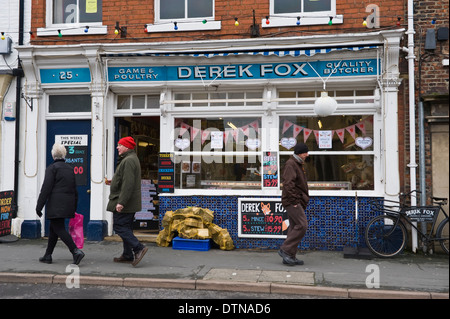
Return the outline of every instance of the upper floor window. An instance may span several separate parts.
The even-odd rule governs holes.
[[[107,26],[102,24],[102,4],[103,0],[46,0],[46,25],[42,28],[37,28],[37,36],[62,36],[88,34],[107,34]]]
[[[332,9],[332,2],[335,2],[335,0],[273,0],[273,13],[275,14],[298,13],[298,14],[302,13],[319,12],[323,11],[326,12],[330,12]]]
[[[158,20],[173,20],[204,19],[213,18],[214,14],[214,0],[157,0],[158,5],[159,9],[159,18],[157,15]]]
[[[333,24],[339,24],[343,23],[343,16],[336,13],[336,0],[270,0],[270,15],[262,20],[262,28],[275,27],[295,26],[308,25],[318,25],[329,24],[331,18]]]
[[[52,3],[53,14],[52,17],[52,24],[72,24],[83,23],[102,22],[102,0],[53,0]]]
[[[155,23],[146,25],[147,32],[168,32],[191,31],[220,30],[221,28],[221,21],[215,21],[214,8],[215,10],[215,0],[155,0]]]

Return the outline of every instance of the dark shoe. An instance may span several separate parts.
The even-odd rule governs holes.
[[[119,257],[114,257],[113,260],[114,262],[121,263],[132,263],[134,259],[127,258],[122,255]]]
[[[283,265],[284,264],[291,266],[297,265],[295,258],[290,256],[284,252],[284,251],[280,249],[278,252],[278,254],[282,257],[283,261]]]
[[[141,250],[135,253],[135,258],[133,262],[132,263],[133,266],[137,266],[137,265],[142,259],[148,250],[148,248],[144,246]]]
[[[82,259],[83,259],[85,255],[81,250],[77,248],[72,252],[73,256],[73,264],[78,265]]]
[[[304,265],[304,262],[303,261],[296,258],[293,258],[295,265]],[[287,264],[284,259],[283,260],[283,264]]]
[[[39,261],[43,263],[51,264],[52,262],[52,256],[50,255],[44,255],[44,256],[39,258]]]

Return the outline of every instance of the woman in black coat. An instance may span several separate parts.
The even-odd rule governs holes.
[[[77,205],[78,195],[73,167],[65,162],[66,148],[59,143],[55,143],[51,152],[54,162],[48,166],[45,173],[45,177],[37,203],[36,208],[37,215],[41,218],[44,205],[46,206],[46,217],[50,222],[50,226],[47,249],[44,255],[38,260],[45,263],[52,263],[52,254],[59,237],[66,244],[73,256],[73,263],[77,265],[85,255],[75,244],[70,234],[66,231],[65,224],[65,218],[74,218]]]

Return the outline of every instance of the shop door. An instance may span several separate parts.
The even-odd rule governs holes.
[[[67,151],[66,162],[73,166],[76,179],[78,194],[78,198],[77,213],[84,215],[84,233],[86,234],[87,225],[90,219],[90,147],[91,125],[89,120],[60,120],[56,121],[47,121],[47,133],[46,166],[50,165],[53,161],[51,150],[55,140],[66,146]],[[46,221],[45,233],[48,235],[48,221]],[[68,224],[68,219],[65,223]]]

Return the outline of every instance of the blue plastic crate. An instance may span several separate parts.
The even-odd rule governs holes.
[[[179,237],[175,237],[172,241],[172,248],[178,250],[185,250],[204,251],[208,251],[210,248],[210,239],[203,240],[193,239],[184,239]]]

